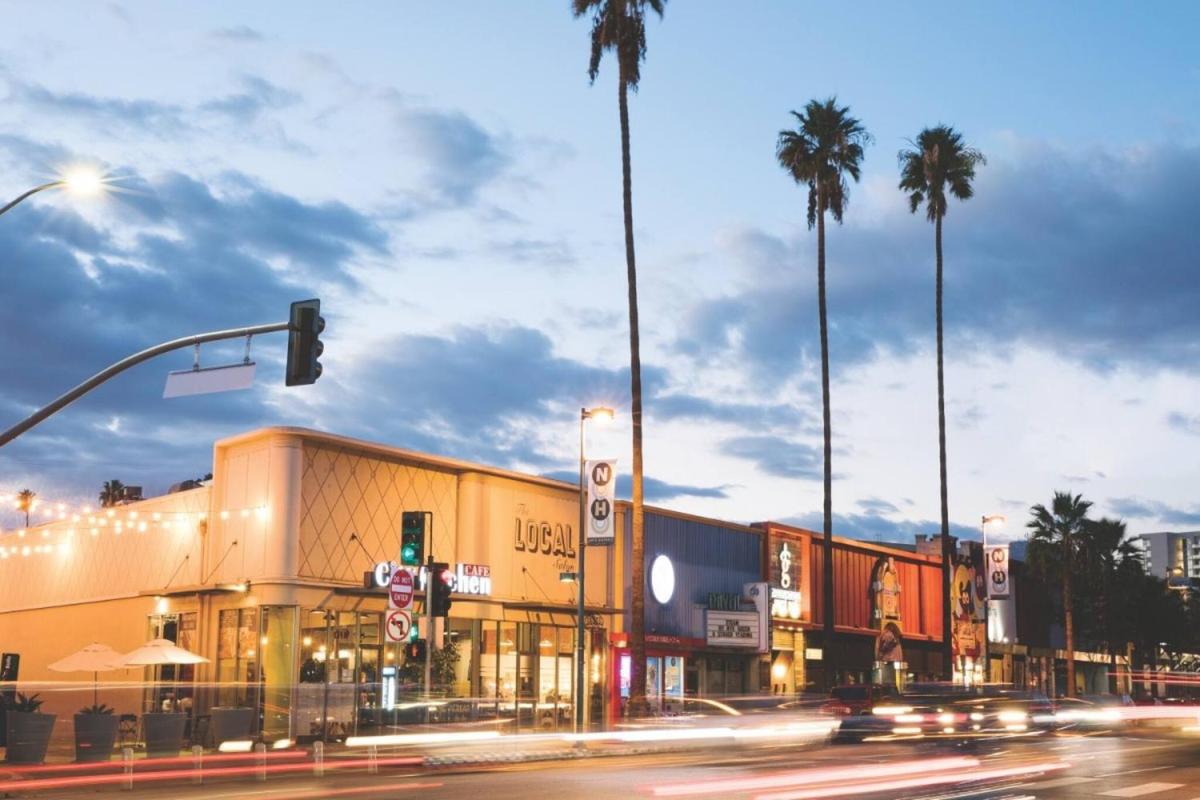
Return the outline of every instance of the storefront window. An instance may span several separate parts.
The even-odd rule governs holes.
[[[331,624],[336,615],[334,611],[306,610],[301,613],[299,682],[297,688],[294,731],[299,736],[320,736],[327,694],[325,684],[332,663],[328,656],[332,649]]]
[[[477,637],[475,632],[479,624],[472,620],[450,619],[446,638],[447,644],[452,645],[455,656],[449,666],[453,674],[453,678],[446,687],[448,694],[454,697],[470,697],[476,693],[472,684],[473,666],[477,659],[474,650]]]
[[[262,665],[263,703],[263,732],[265,737],[272,739],[282,739],[290,736],[291,687],[296,653],[295,643],[297,611],[296,607],[270,607],[262,610],[262,635],[260,643],[260,658]]]
[[[195,665],[160,665],[146,668],[146,677],[149,688],[143,700],[148,711],[181,711],[188,713],[192,712],[194,700]],[[194,611],[179,614],[153,615],[149,618],[149,639],[165,639],[192,652],[197,652],[197,615]]]
[[[227,707],[257,707],[259,684],[259,652],[258,609],[254,608],[221,610],[219,615],[217,676],[218,680],[217,705]]]

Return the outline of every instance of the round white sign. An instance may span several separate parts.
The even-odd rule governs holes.
[[[670,559],[665,555],[659,554],[652,562],[650,573],[650,584],[654,599],[661,604],[666,604],[671,600],[675,586],[675,575],[673,565]]]

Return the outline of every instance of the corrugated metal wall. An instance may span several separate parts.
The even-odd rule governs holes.
[[[871,578],[876,563],[884,551],[874,550],[868,545],[861,548],[835,541],[834,548],[835,625],[867,631],[878,627],[872,618]],[[942,635],[941,599],[941,567],[920,557],[893,553],[901,586],[901,629],[907,635],[941,640]],[[805,576],[806,605],[811,605],[811,615],[804,615],[804,619],[819,627],[824,621],[823,571],[824,553],[821,536],[812,535],[808,549],[808,570]]]
[[[650,567],[656,555],[666,554],[674,564],[676,584],[672,600],[664,605],[655,601],[647,582],[645,624],[647,633],[703,638],[704,632],[694,614],[693,604],[705,603],[709,592],[741,593],[744,583],[762,581],[763,532],[723,526],[646,510],[645,516],[646,574],[648,583]],[[631,539],[631,515],[626,514],[625,534],[627,544]],[[627,575],[630,568],[630,546],[625,551]],[[631,587],[625,586],[626,609],[630,601]]]

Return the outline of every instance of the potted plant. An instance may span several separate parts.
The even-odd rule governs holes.
[[[187,714],[171,711],[145,713],[142,718],[147,756],[154,757],[178,756],[182,748],[187,719]]]
[[[216,706],[211,709],[211,728],[213,745],[218,747],[224,742],[232,740],[245,740],[250,738],[254,712],[253,708],[236,706]]]
[[[44,761],[49,742],[57,715],[40,713],[42,702],[37,695],[28,696],[19,692],[15,699],[7,704],[6,731],[7,740],[6,759],[7,763],[38,764]]]
[[[104,762],[110,759],[117,735],[119,720],[113,713],[113,709],[104,704],[98,703],[81,709],[74,715],[75,752],[77,762]]]

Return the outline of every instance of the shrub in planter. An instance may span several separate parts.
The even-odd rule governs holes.
[[[213,745],[219,747],[222,742],[233,740],[243,740],[250,739],[254,713],[253,708],[241,707],[212,707],[211,712],[211,728]]]
[[[44,761],[56,718],[55,714],[44,714],[39,711],[42,702],[37,695],[28,696],[18,693],[15,700],[8,704],[6,710],[6,732],[7,740],[6,759],[7,763],[30,764],[38,764]]]
[[[96,704],[82,709],[74,715],[76,762],[102,762],[110,760],[118,731],[119,719],[113,714],[113,709],[103,704]]]
[[[154,712],[143,714],[143,727],[147,754],[152,757],[159,756],[178,756],[183,745],[183,739],[187,718],[186,714],[175,712]]]

